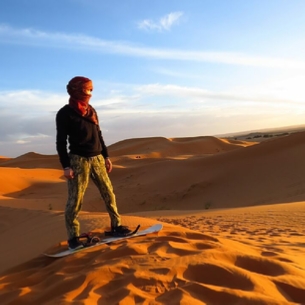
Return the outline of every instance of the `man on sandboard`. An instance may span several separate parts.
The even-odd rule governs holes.
[[[57,112],[56,119],[56,126],[57,130],[56,141],[56,147],[65,176],[67,180],[68,192],[68,198],[65,210],[65,220],[68,238],[69,249],[76,250],[84,247],[83,243],[79,240],[80,230],[80,226],[77,216],[81,209],[84,195],[86,189],[90,178],[92,179],[100,192],[101,196],[105,203],[110,217],[111,225],[111,233],[115,236],[125,236],[131,233],[131,230],[121,224],[121,218],[118,212],[115,196],[111,182],[108,175],[112,169],[112,164],[109,158],[108,151],[101,132],[96,111],[89,103],[93,89],[93,84],[91,80],[85,77],[78,76],[71,79],[67,86],[67,91],[70,96],[68,104],[63,107]],[[67,140],[69,144],[69,154],[67,150]]]

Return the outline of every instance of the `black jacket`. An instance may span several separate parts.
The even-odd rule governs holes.
[[[69,144],[69,153],[85,157],[93,157],[102,154],[104,158],[108,158],[108,151],[103,139],[99,125],[95,125],[94,123],[82,116],[72,109],[69,105],[66,105],[59,110],[56,116],[56,126],[57,130],[56,141],[56,147],[62,167],[65,168],[70,166],[69,156],[67,150],[67,140]]]

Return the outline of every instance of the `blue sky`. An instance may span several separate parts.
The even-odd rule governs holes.
[[[105,141],[109,145],[121,140],[132,138],[161,136],[169,138],[217,135],[235,132],[303,124],[305,111],[304,101],[305,65],[305,0],[156,0],[152,1],[140,0],[11,0],[2,3],[0,13],[0,65],[1,69],[0,88],[0,155],[13,157],[32,151],[44,154],[55,154],[55,113],[69,101],[65,86],[72,77],[79,75],[91,78],[95,86],[91,103],[98,112]]]

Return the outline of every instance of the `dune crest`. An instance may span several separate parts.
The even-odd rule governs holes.
[[[180,155],[209,155],[221,152],[224,152],[236,149],[241,146],[245,147],[256,143],[250,142],[221,139],[210,136],[201,136],[199,137],[177,138],[171,138],[169,139],[160,137],[132,139],[121,141],[110,146],[109,149],[112,156],[136,155],[141,157],[162,158],[176,157]]]
[[[61,169],[60,163],[57,155],[45,155],[39,154],[32,152],[13,158],[10,158],[6,160],[1,161],[0,164],[1,167],[23,168],[28,169],[44,168],[57,169]]]

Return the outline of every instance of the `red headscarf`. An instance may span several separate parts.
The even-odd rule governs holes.
[[[91,97],[91,92],[93,89],[93,85],[91,80],[85,77],[77,76],[70,80],[67,86],[67,91],[70,96],[69,102],[69,106],[82,116],[87,118],[93,122],[94,124],[98,124],[97,116],[95,111],[91,105],[89,105],[89,101]]]

